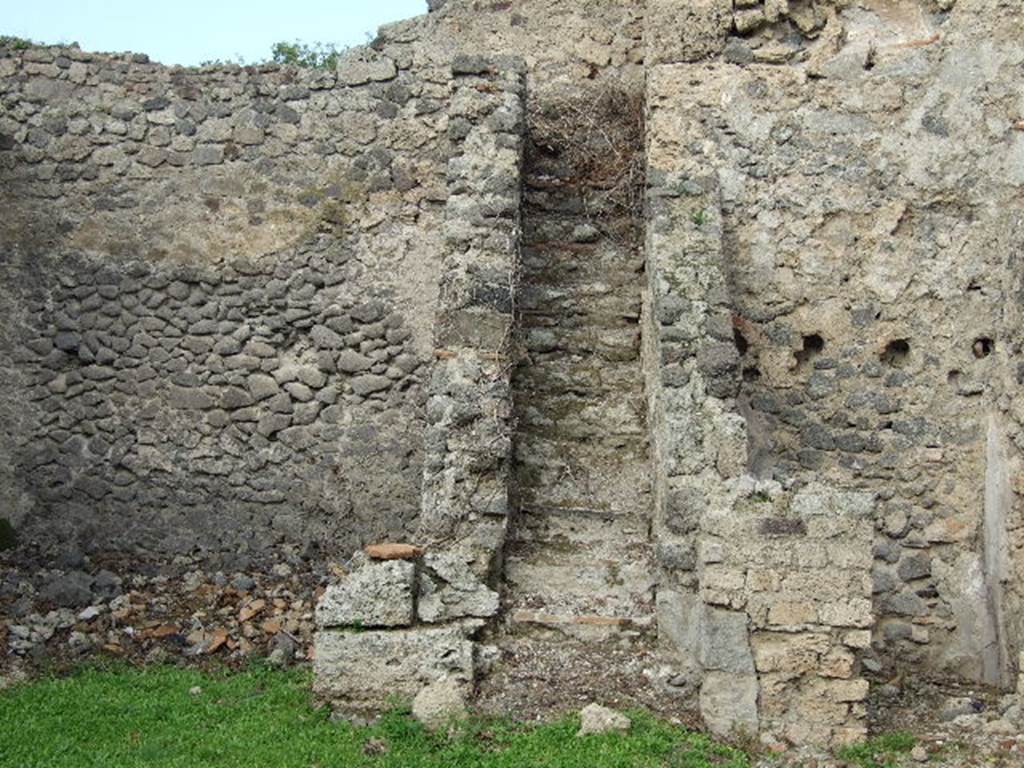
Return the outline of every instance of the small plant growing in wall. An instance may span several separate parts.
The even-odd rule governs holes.
[[[692,212],[691,217],[692,222],[697,226],[701,226],[705,224],[707,218],[704,209],[697,209]]]

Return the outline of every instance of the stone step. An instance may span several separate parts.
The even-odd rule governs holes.
[[[635,515],[612,511],[603,517],[591,511],[586,514],[554,514],[547,508],[520,508],[515,516],[514,529],[506,554],[506,575],[517,596],[530,595],[550,606],[610,605],[627,606],[631,611],[650,602],[654,581],[647,524]]]
[[[636,361],[614,363],[608,362],[595,366],[590,356],[580,357],[566,355],[554,356],[538,356],[531,363],[517,370],[515,384],[517,390],[532,398],[550,393],[557,394],[573,393],[598,397],[604,397],[622,392],[633,394],[643,394],[643,378]]]
[[[514,540],[523,543],[556,543],[560,546],[591,548],[595,555],[606,557],[619,553],[624,549],[641,551],[647,547],[649,540],[649,523],[641,514],[641,510],[606,507],[573,507],[562,505],[520,504],[515,514],[514,527]]]
[[[527,610],[556,615],[592,616],[596,615],[625,617],[640,620],[653,614],[655,581],[650,559],[646,557],[633,560],[606,559],[598,560],[586,558],[586,552],[575,553],[574,563],[545,561],[539,547],[533,556],[518,553],[515,547],[505,560],[507,597],[505,601],[506,611],[510,614],[517,610]]]
[[[604,627],[622,626],[625,622],[643,627],[654,613],[655,576],[647,546],[626,548],[611,557],[598,558],[587,548],[559,548],[550,543],[516,541],[506,552],[505,568],[506,598],[504,603],[507,616],[514,616],[519,612],[529,612],[534,618],[531,623],[542,623],[536,617],[563,617],[550,623],[573,624],[567,617],[594,617],[617,618],[619,622],[605,622]]]
[[[656,665],[651,634],[622,631],[589,642],[568,637],[556,630],[544,632],[543,625],[512,624],[512,630],[501,640],[501,652],[493,671],[480,682],[477,704],[487,714],[521,717],[524,711],[535,717],[563,717],[566,710],[579,710],[595,700],[620,710],[636,707],[656,708],[663,700],[644,673]]]
[[[523,218],[522,233],[522,243],[525,248],[549,242],[566,242],[582,244],[612,244],[636,255],[640,254],[639,241],[635,224],[618,218],[599,215],[552,213],[545,212],[534,206],[527,206],[527,215]]]
[[[573,393],[557,394],[549,393],[542,397],[531,397],[528,389],[522,389],[516,401],[519,430],[537,435],[575,440],[606,436],[636,436],[641,437],[645,435],[644,417],[646,402],[641,393],[620,392],[614,397],[601,400]]]
[[[562,326],[570,325],[595,328],[611,328],[634,325],[638,322],[641,312],[641,298],[639,294],[623,294],[608,286],[592,284],[584,287],[525,286],[519,293],[519,304],[523,327],[550,327],[556,323]]]
[[[649,510],[652,502],[651,476],[646,439],[634,437],[622,438],[607,436],[597,439],[572,441],[518,432],[515,438],[516,474],[517,492],[522,506],[559,507],[604,510]]]
[[[652,634],[655,622],[653,614],[639,616],[617,616],[597,614],[578,615],[550,613],[542,610],[520,609],[510,609],[506,616],[505,624],[510,635],[519,636],[555,635],[582,642],[605,643],[614,639],[628,639],[638,643]]]
[[[529,353],[557,353],[583,355],[588,354],[600,359],[615,362],[638,360],[640,352],[640,330],[636,324],[629,324],[620,328],[596,328],[591,325],[576,327],[553,326],[541,327],[524,327],[520,334],[521,342]]]
[[[621,466],[612,474],[612,468],[574,462],[563,458],[561,466],[536,465],[523,467],[517,474],[517,498],[521,506],[530,509],[564,508],[573,509],[590,509],[611,513],[615,510],[648,509],[652,501],[649,478],[644,466],[638,464],[627,467]]]
[[[592,470],[597,473],[624,473],[641,472],[647,478],[650,474],[647,436],[603,434],[597,438],[575,439],[557,435],[553,437],[523,429],[516,431],[514,448],[516,461],[522,468],[549,467],[561,474],[565,474],[564,469],[574,470],[582,462],[592,462]],[[539,482],[551,482],[555,477],[547,475],[533,478]],[[587,503],[568,505],[589,508]],[[643,487],[647,488],[650,483],[645,483]]]
[[[582,278],[600,278],[617,282],[638,289],[642,286],[637,283],[637,276],[643,272],[643,254],[615,241],[603,237],[593,243],[580,243],[567,240],[545,239],[524,244],[521,251],[523,274],[528,279],[546,278],[552,281],[575,280]]]
[[[617,219],[621,202],[621,191],[613,188],[579,187],[555,181],[543,185],[527,181],[524,190],[524,209],[527,219],[537,215],[558,215],[579,217],[584,220]],[[632,222],[623,221],[623,226],[632,225]]]

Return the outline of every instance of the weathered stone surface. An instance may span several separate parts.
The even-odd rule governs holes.
[[[415,563],[399,560],[385,562],[373,562],[358,568],[338,583],[328,587],[316,608],[316,619],[319,627],[326,629],[341,627],[402,627],[412,625],[414,617]]]
[[[444,677],[458,683],[470,684],[474,680],[473,643],[469,638],[481,625],[473,622],[437,627],[350,633],[342,631],[321,631],[316,636],[315,653],[315,688],[318,694],[346,708],[379,710],[387,706],[392,697],[404,698],[410,701],[425,687]]]
[[[369,374],[354,377],[350,382],[353,391],[358,395],[364,396],[390,388],[392,384],[391,380],[384,376]]]
[[[511,543],[565,541],[593,556],[575,583],[554,569],[532,583],[565,594],[561,607],[637,607],[631,618],[648,618],[655,579],[666,615],[659,623],[677,651],[700,644],[681,595],[717,610],[746,614],[758,664],[800,667],[799,679],[762,682],[762,726],[813,739],[813,713],[839,737],[859,729],[857,704],[841,722],[842,686],[809,684],[861,679],[847,651],[872,647],[871,662],[1008,684],[1021,614],[1019,470],[1024,414],[1019,391],[1021,157],[1019,6],[985,0],[868,2],[759,0],[627,3],[524,0],[483,13],[468,1],[385,29],[372,46],[348,52],[336,72],[266,67],[171,71],[139,55],[98,55],[63,46],[0,50],[1,243],[0,410],[0,508],[25,541],[250,557],[280,546],[342,559],[369,541],[410,535],[415,526],[471,549],[481,579],[504,544],[512,474],[533,505],[574,521],[561,527],[532,510]],[[644,104],[646,128],[623,142],[604,119],[580,146],[643,169],[648,192],[590,188],[565,150],[530,158],[525,184],[517,170],[524,125],[534,146],[563,150],[545,115],[597,115],[602,93],[626,111]],[[795,649],[755,648],[760,635],[816,645],[829,636],[814,672]],[[525,601],[531,568],[510,558],[510,578]],[[481,51],[522,55],[527,66],[471,54]],[[500,347],[509,336],[522,340],[526,359]],[[569,110],[556,82],[582,93]]]
[[[360,373],[371,368],[373,364],[373,360],[350,349],[346,349],[339,355],[337,363],[338,370],[348,373]]]
[[[712,672],[705,675],[700,691],[700,710],[706,726],[714,734],[724,737],[733,737],[759,733],[758,699],[759,689],[756,675],[750,674],[745,675],[726,672]]]
[[[722,610],[717,608],[707,608],[700,615],[699,638],[699,659],[705,669],[742,675],[751,674],[754,670],[754,663],[748,638],[748,616],[743,612]]]
[[[463,618],[488,618],[497,614],[499,606],[499,594],[480,581],[471,568],[473,557],[468,557],[457,552],[428,553],[423,559],[423,569],[421,573],[417,608],[419,619],[429,624]]]
[[[374,55],[370,52],[355,49],[351,55],[344,56],[340,59],[337,74],[339,83],[350,86],[362,85],[371,82],[391,80],[396,76],[397,72],[394,62],[385,56]]]
[[[630,718],[623,714],[592,702],[581,710],[580,715],[581,726],[576,736],[581,737],[595,734],[614,733],[627,733],[632,725]]]
[[[436,731],[466,718],[468,714],[465,698],[464,685],[446,677],[423,688],[416,696],[412,704],[412,715],[430,731]]]

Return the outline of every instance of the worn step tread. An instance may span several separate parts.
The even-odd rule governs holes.
[[[564,625],[569,624],[612,627],[653,626],[653,615],[631,616],[617,616],[594,614],[579,615],[548,613],[523,609],[518,609],[511,612],[508,618],[510,622],[517,623],[552,625]]]

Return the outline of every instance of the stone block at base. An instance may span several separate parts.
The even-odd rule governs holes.
[[[470,639],[483,625],[483,621],[469,621],[438,627],[401,630],[359,632],[321,630],[315,637],[315,690],[317,695],[329,701],[342,711],[363,712],[379,712],[399,701],[410,701],[425,687],[445,677],[461,683],[472,684],[474,677],[474,642]]]

